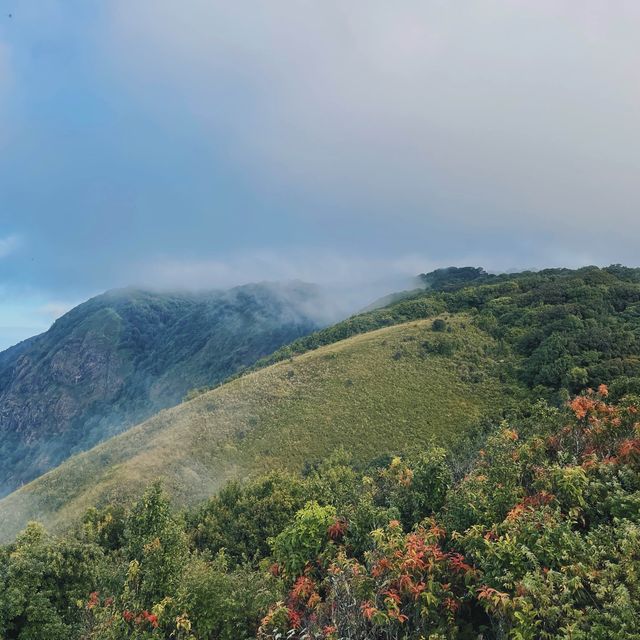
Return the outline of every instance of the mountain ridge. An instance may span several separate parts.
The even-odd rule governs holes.
[[[56,320],[48,331],[28,339],[0,353],[0,496],[58,464],[71,453],[85,449],[143,419],[159,409],[178,403],[190,388],[207,383],[216,383],[283,344],[320,326],[310,313],[319,293],[315,286],[298,283],[285,284],[259,283],[231,289],[189,293],[160,293],[131,287],[106,292],[79,305]]]

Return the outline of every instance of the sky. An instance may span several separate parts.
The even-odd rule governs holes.
[[[640,210],[640,2],[623,0],[397,0],[248,1],[185,0],[0,0],[0,349],[45,329],[70,306],[106,289],[130,285],[163,288],[225,287],[250,281],[300,279],[361,291],[377,283],[382,294],[410,275],[449,265],[483,266],[492,271],[618,263],[639,266]]]

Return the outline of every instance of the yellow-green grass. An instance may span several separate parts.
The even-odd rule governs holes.
[[[178,506],[193,504],[206,498],[231,478],[243,478],[265,470],[280,468],[296,470],[323,458],[340,448],[350,452],[355,460],[365,462],[384,454],[415,449],[433,442],[449,446],[489,408],[501,405],[503,388],[498,381],[497,346],[464,315],[447,317],[450,332],[433,332],[432,319],[416,321],[358,335],[243,376],[169,410],[165,410],[140,425],[77,456],[0,501],[0,539],[9,540],[32,518],[56,530],[76,521],[88,507],[114,501],[128,501],[139,495],[149,483],[160,477]]]

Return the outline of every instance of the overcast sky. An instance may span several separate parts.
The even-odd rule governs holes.
[[[440,266],[470,264],[494,270],[615,263],[640,265],[640,2],[600,0],[419,0],[218,1],[214,0],[0,0],[0,348],[44,329],[70,305],[105,289],[129,284],[162,287],[226,286],[253,280],[298,278],[325,283],[384,281]]]

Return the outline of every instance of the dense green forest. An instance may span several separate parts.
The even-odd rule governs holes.
[[[153,483],[135,500],[120,500],[113,484],[110,497],[50,534],[34,522],[0,552],[0,638],[7,640],[81,639],[302,640],[581,639],[640,638],[640,270],[614,267],[498,275],[468,268],[443,270],[424,276],[425,290],[404,294],[386,307],[369,311],[291,343],[216,390],[194,395],[195,399],[135,433],[141,447],[149,443],[148,469],[164,469],[165,484]],[[167,457],[192,436],[201,450],[221,417],[202,422],[223,407],[223,420],[241,422],[242,433],[215,449],[238,466],[250,450],[269,464],[250,467],[204,502],[187,508],[172,496],[178,474]],[[99,485],[114,480],[126,465],[106,447],[36,486],[42,509],[66,496],[73,479],[98,478],[85,495],[99,495]],[[417,405],[421,390],[430,400],[421,407],[436,419],[425,423],[403,404]],[[259,392],[264,412],[232,413]],[[345,408],[364,395],[368,400],[353,415]],[[450,402],[457,392],[466,398],[456,412]],[[7,519],[15,502],[0,502]],[[376,422],[384,408],[387,430]],[[155,436],[171,444],[158,449]],[[313,450],[304,465],[296,458]]]

